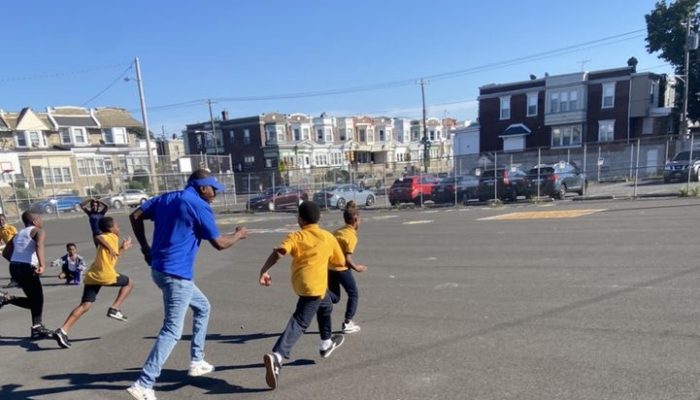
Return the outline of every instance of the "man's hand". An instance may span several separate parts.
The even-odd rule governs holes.
[[[132,239],[130,235],[126,240],[124,240],[122,244],[122,248],[123,250],[127,250],[132,247]]]
[[[359,264],[355,266],[355,271],[358,272],[363,272],[367,270],[367,266],[365,265],[359,265]]]
[[[40,276],[44,273],[45,269],[46,268],[42,265],[38,265],[34,270],[34,274],[38,276]]]
[[[235,228],[234,234],[238,234],[238,237],[241,239],[246,239],[247,237],[248,231],[246,227],[241,227],[239,226]]]
[[[267,272],[260,274],[259,281],[260,285],[265,286],[270,286],[271,284],[271,277]]]

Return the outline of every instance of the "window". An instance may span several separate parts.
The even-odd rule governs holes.
[[[557,93],[552,93],[550,99],[550,113],[555,113],[559,111],[559,94]]]
[[[78,168],[78,176],[101,176],[107,174],[111,174],[113,171],[112,164],[112,160],[108,158],[79,158],[76,160]]]
[[[61,140],[61,144],[70,144],[72,143],[72,139],[71,134],[69,128],[60,128],[59,131]]]
[[[72,177],[70,167],[58,167],[48,168],[42,167],[42,178],[45,183],[72,183]]]
[[[276,132],[272,129],[269,128],[265,130],[265,137],[266,143],[270,144],[274,144],[275,142],[276,136]]]
[[[266,168],[272,168],[273,166],[273,159],[267,158],[265,160],[265,164]]]
[[[565,112],[569,111],[568,92],[562,92],[560,95],[560,100],[559,109],[561,112]]]
[[[367,132],[367,142],[369,143],[373,143],[374,141],[374,133],[373,129],[368,129]]]
[[[382,129],[380,129],[379,132],[379,141],[385,141],[385,131]]]
[[[346,129],[342,128],[340,129],[339,130],[339,140],[341,141],[345,141],[346,139]]]
[[[510,119],[510,96],[505,96],[507,97],[501,97],[500,100],[500,119],[502,120],[506,119]]]
[[[362,142],[366,142],[367,140],[367,133],[366,129],[360,128],[359,131],[359,141]]]
[[[614,107],[614,102],[615,82],[607,83],[602,85],[602,108],[610,108]]]
[[[568,125],[566,126],[558,126],[552,128],[552,147],[567,147],[580,146],[582,138],[582,130],[581,125]]]
[[[538,93],[528,93],[527,98],[527,115],[528,117],[535,116],[538,114]]]
[[[318,129],[317,132],[317,139],[320,143],[321,142],[324,140],[324,134],[323,129]]]
[[[435,141],[436,139],[435,135],[435,131],[434,130],[430,130],[429,133],[429,138],[431,141]]]
[[[246,144],[250,144],[251,142],[250,132],[249,129],[244,129],[243,139],[243,143]]]
[[[614,126],[615,120],[603,120],[599,122],[599,131],[598,142],[608,142],[614,140]]]
[[[277,141],[280,142],[286,142],[286,136],[284,127],[278,127],[277,130]]]
[[[652,118],[645,118],[643,119],[642,130],[642,134],[651,134],[653,133],[654,123],[654,119]]]
[[[75,141],[76,144],[85,144],[87,143],[87,139],[86,135],[85,128],[82,128],[78,127],[80,128],[72,128],[72,131]]]
[[[294,134],[294,141],[300,141],[301,139],[300,133],[300,129],[298,128],[294,128],[293,132]]]
[[[15,136],[16,138],[16,146],[19,147],[26,147],[28,146],[25,132],[17,132]]]
[[[113,128],[102,129],[102,135],[103,141],[107,144],[127,144],[127,138],[126,129],[121,127],[117,127]]]
[[[303,128],[302,133],[302,140],[309,140],[309,128]]]
[[[569,110],[573,111],[578,109],[577,94],[578,94],[577,91],[571,91],[569,95]]]
[[[325,132],[325,140],[327,143],[331,143],[333,142],[333,138],[332,129],[326,129]]]
[[[44,136],[42,132],[38,131],[29,131],[29,136],[32,148],[33,147],[46,147],[46,141]]]
[[[245,156],[244,159],[244,164],[245,168],[253,168],[255,163],[255,157],[253,156]]]

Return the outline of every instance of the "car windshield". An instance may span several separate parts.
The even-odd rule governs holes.
[[[673,158],[673,161],[688,161],[690,158],[690,152],[688,151],[684,151],[679,153]],[[700,159],[700,149],[693,151],[693,160],[697,160]]]

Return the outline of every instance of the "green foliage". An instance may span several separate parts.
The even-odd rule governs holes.
[[[132,181],[128,183],[127,187],[128,189],[145,190],[147,189],[147,186],[143,184],[143,182],[139,180],[132,180]]]
[[[686,28],[683,24],[687,21],[689,14],[691,18],[691,26],[697,32],[700,25],[700,16],[696,11],[700,0],[677,0],[671,3],[667,4],[665,0],[660,0],[645,18],[647,26],[646,48],[649,53],[659,53],[659,57],[665,60],[674,66],[676,74],[684,75]],[[688,113],[689,119],[696,120],[700,119],[700,102],[694,93],[700,92],[700,63],[696,53],[700,50],[691,51],[689,72],[691,84],[689,90]],[[682,105],[682,87],[677,90],[678,98],[678,104]]]

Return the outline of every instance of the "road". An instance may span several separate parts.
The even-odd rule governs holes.
[[[660,200],[557,202],[542,205],[516,204],[495,208],[481,206],[425,210],[365,210],[355,259],[370,266],[367,272],[357,276],[362,298],[356,320],[362,327],[361,333],[348,335],[345,344],[327,360],[319,357],[317,328],[315,323],[294,349],[290,362],[283,368],[278,391],[267,391],[261,355],[269,351],[296,304],[289,282],[288,258],[272,269],[273,286],[264,289],[257,284],[258,270],[271,250],[295,225],[295,214],[226,215],[219,221],[225,231],[240,223],[251,228],[250,238],[228,251],[217,252],[205,243],[199,255],[196,280],[213,304],[206,358],[219,369],[207,377],[187,378],[188,343],[178,344],[155,390],[159,399],[416,399],[592,399],[700,399],[700,345],[700,266],[697,258],[700,199],[681,198]],[[29,312],[8,305],[0,311],[0,346],[2,353],[0,399],[129,399],[124,389],[135,379],[163,319],[160,293],[154,286],[137,249],[124,254],[118,269],[133,278],[137,286],[122,308],[130,321],[121,324],[104,316],[117,290],[103,288],[93,309],[71,331],[72,350],[58,349],[54,341],[28,342]],[[76,240],[82,255],[93,258],[87,220],[81,217],[47,222],[49,259],[61,256],[64,242]],[[81,288],[61,285],[50,269],[45,278],[45,324],[57,327],[80,299]],[[323,213],[322,224],[330,229],[340,226],[339,212]],[[342,306],[334,311],[334,326],[339,329]],[[0,270],[0,283],[8,280],[7,268]],[[123,232],[130,232],[122,215]]]

